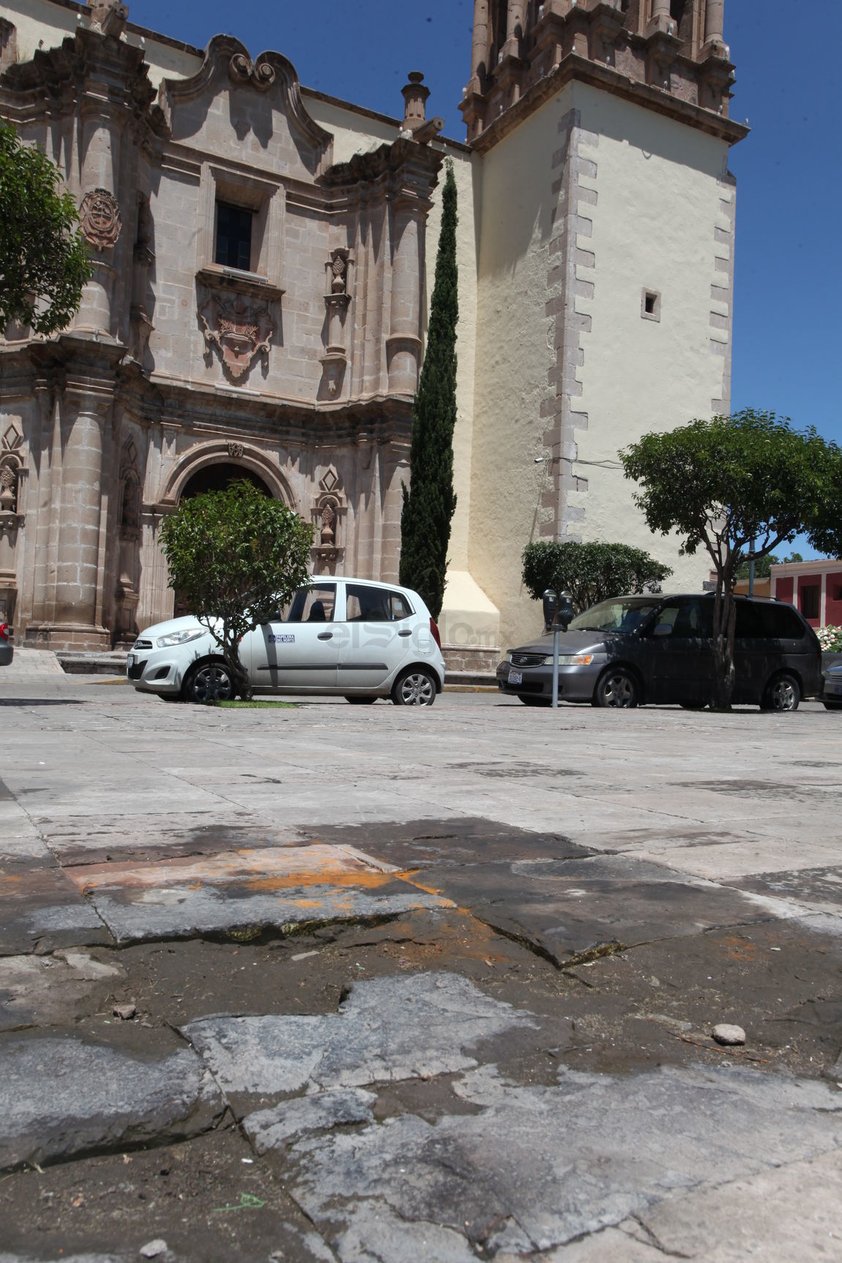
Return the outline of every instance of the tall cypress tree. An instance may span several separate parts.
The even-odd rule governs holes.
[[[401,583],[418,591],[435,617],[439,615],[443,600],[451,522],[456,505],[453,483],[453,436],[456,417],[456,331],[458,313],[456,244],[457,196],[452,164],[448,163],[443,191],[443,208],[425,356],[413,411],[411,450],[411,489],[404,487],[401,523],[402,546],[400,569]]]

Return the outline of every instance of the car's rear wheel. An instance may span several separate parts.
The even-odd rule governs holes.
[[[636,708],[639,703],[639,687],[636,679],[627,669],[619,667],[611,667],[604,672],[597,683],[594,695],[594,701],[597,706],[608,708]]]
[[[519,699],[524,705],[536,707],[548,707],[552,705],[552,699],[542,696],[523,694],[518,694]]]
[[[392,690],[392,700],[396,705],[409,706],[430,706],[434,704],[437,692],[436,678],[426,669],[422,667],[413,667],[403,672],[396,681]]]
[[[219,700],[227,700],[233,697],[233,683],[229,670],[223,661],[211,660],[198,664],[192,668],[185,679],[183,690],[185,699],[191,703],[206,704]]]
[[[761,710],[779,712],[791,712],[797,710],[801,699],[801,689],[797,678],[788,672],[780,672],[772,677],[765,688],[760,705]]]
[[[345,699],[349,704],[362,705],[366,705],[374,703],[377,699],[375,696],[346,695]]]

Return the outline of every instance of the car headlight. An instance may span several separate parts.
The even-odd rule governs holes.
[[[189,629],[168,634],[158,638],[156,642],[158,648],[172,647],[187,643],[207,634],[204,628],[198,628],[196,629]]]
[[[585,653],[581,654],[560,654],[558,660],[560,665],[589,665],[593,662],[596,655],[592,653]],[[545,665],[552,665],[554,660],[553,655],[549,655],[544,660]]]

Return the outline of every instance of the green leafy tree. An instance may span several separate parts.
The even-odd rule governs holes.
[[[400,582],[418,591],[434,616],[438,617],[443,601],[451,523],[456,504],[453,482],[453,435],[456,419],[456,331],[458,315],[456,244],[457,196],[452,166],[448,163],[443,192],[443,208],[425,357],[414,408],[411,447],[411,487],[404,487],[401,526],[402,543],[400,569]]]
[[[619,454],[626,476],[641,484],[635,498],[651,530],[664,534],[675,531],[682,537],[680,552],[693,556],[701,546],[707,551],[716,574],[714,609],[715,683],[711,706],[728,711],[733,690],[735,619],[734,584],[742,564],[763,559],[802,532],[819,548],[819,536],[839,539],[842,516],[842,454],[837,446],[822,439],[813,428],[796,432],[787,420],[766,412],[744,410],[730,417],[716,416],[709,420],[696,420],[668,433],[649,433]]]
[[[619,543],[595,542],[590,543],[540,541],[527,545],[522,554],[524,586],[534,599],[540,599],[545,590],[568,591],[576,613],[613,596],[658,589],[659,584],[673,571],[642,550]]]
[[[239,643],[246,633],[276,617],[279,610],[308,579],[307,566],[313,531],[298,515],[251,484],[241,479],[222,491],[210,492],[185,500],[161,527],[161,541],[169,569],[169,582],[216,640],[229,671],[235,694],[246,699],[250,694],[248,676],[239,656]]]
[[[44,335],[65,327],[78,309],[85,281],[91,276],[88,255],[79,229],[75,202],[70,194],[61,192],[58,168],[38,149],[23,145],[10,127],[0,124],[0,326],[12,319]]]

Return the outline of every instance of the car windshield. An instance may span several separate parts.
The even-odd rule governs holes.
[[[657,601],[645,598],[618,598],[599,603],[575,617],[568,626],[570,631],[597,631],[629,634],[648,618],[658,605]]]

